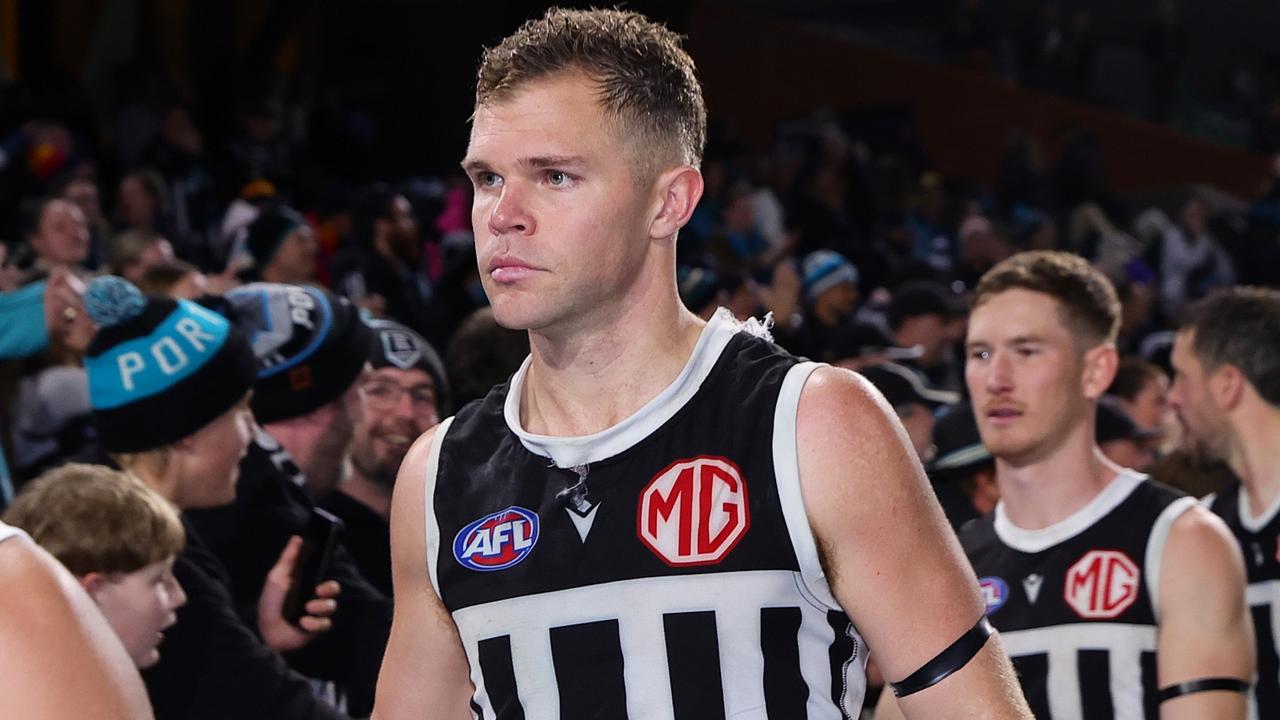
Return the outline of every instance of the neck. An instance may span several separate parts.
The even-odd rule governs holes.
[[[389,518],[392,495],[391,488],[376,482],[364,476],[353,463],[350,474],[338,487],[340,491],[369,508],[384,518]]]
[[[1280,416],[1280,410],[1259,400],[1236,411],[1227,456],[1227,463],[1241,481],[1249,499],[1251,511],[1256,517],[1270,507],[1280,494]]]
[[[520,423],[530,433],[557,436],[578,436],[598,433],[627,418],[664,390],[681,372],[689,358],[705,323],[684,309],[673,289],[657,298],[619,303],[611,317],[595,317],[593,326],[554,336],[530,331],[532,363],[525,377],[520,403]]]
[[[1080,423],[1054,452],[1043,458],[1021,464],[1006,458],[996,458],[997,480],[1005,513],[1013,524],[1027,530],[1043,529],[1064,520],[1085,506],[1116,477],[1119,468],[1106,459],[1093,441],[1093,423]]]

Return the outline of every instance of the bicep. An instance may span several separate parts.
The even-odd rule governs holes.
[[[982,616],[984,608],[973,573],[943,515],[902,428],[882,398],[852,373],[826,368],[815,372],[802,394],[797,427],[802,494],[832,592],[855,623],[888,681],[902,681],[968,632]],[[998,635],[992,637],[964,664],[940,682],[900,701],[907,716],[1017,718],[1029,716]]]
[[[435,433],[430,431],[414,447],[403,464],[395,488],[391,515],[393,579],[395,606],[390,638],[379,677],[374,717],[380,720],[427,717],[452,719],[470,717],[469,703],[471,688],[468,663],[452,618],[433,587],[427,571],[425,479],[429,470],[430,452]]]
[[[1224,524],[1202,507],[1192,507],[1175,522],[1163,553],[1158,594],[1161,612],[1158,645],[1158,681],[1161,688],[1183,682],[1212,677],[1237,678],[1248,682],[1253,678],[1255,661],[1252,623],[1245,596],[1245,572],[1240,552]],[[1187,695],[1164,702],[1161,707],[1161,718],[1244,717],[1246,698],[1245,694],[1218,690]]]
[[[984,612],[976,580],[928,485],[901,426],[877,397],[849,385],[850,380],[829,376],[812,378],[802,397],[798,421],[801,480],[805,503],[833,592],[866,639],[887,679],[901,679],[937,654],[974,625]],[[848,393],[847,402],[832,402],[832,393]],[[847,410],[833,412],[833,405],[843,405]]]

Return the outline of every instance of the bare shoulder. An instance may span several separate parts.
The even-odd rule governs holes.
[[[1197,504],[1190,507],[1178,517],[1172,525],[1166,542],[1165,557],[1175,558],[1178,565],[1191,565],[1209,570],[1209,565],[1221,565],[1225,563],[1227,567],[1219,567],[1218,571],[1229,570],[1238,565],[1243,569],[1243,563],[1238,546],[1230,530],[1222,519],[1202,505]]]
[[[437,425],[427,431],[415,441],[406,455],[397,474],[393,495],[390,519],[392,534],[393,561],[399,548],[415,557],[420,557],[425,550],[425,540],[423,533],[425,522],[426,479],[430,470],[431,454],[442,425]]]
[[[1240,588],[1244,583],[1244,560],[1230,530],[1221,518],[1198,503],[1177,517],[1170,529],[1162,562],[1162,575],[1168,582],[1162,582],[1161,594],[1165,594],[1170,584],[1176,587],[1220,588],[1227,593],[1231,587]],[[1214,583],[1203,582],[1207,578],[1216,578]]]
[[[28,542],[12,540],[0,543],[0,586],[7,589],[0,594],[0,644],[6,651],[0,654],[0,717],[75,717],[88,702],[94,706],[96,718],[150,718],[151,714],[144,688],[131,659],[96,607],[71,576],[50,554]]]
[[[797,449],[800,456],[802,481],[808,492],[860,490],[864,485],[873,484],[879,492],[904,484],[924,488],[923,475],[901,424],[879,392],[859,374],[835,367],[820,367],[812,373],[801,394],[797,415]]]

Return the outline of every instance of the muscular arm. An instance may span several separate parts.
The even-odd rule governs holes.
[[[1158,639],[1158,683],[1161,688],[1187,681],[1212,677],[1237,678],[1251,683],[1255,666],[1253,630],[1245,594],[1245,570],[1240,552],[1224,523],[1203,507],[1195,506],[1183,514],[1172,526],[1161,560],[1159,586],[1160,629]],[[1161,720],[1204,718],[1245,718],[1247,696],[1226,690],[1189,694],[1162,703]]]
[[[153,717],[146,693],[136,668],[100,612],[67,571],[45,552],[22,540],[9,540],[0,545],[0,609],[0,717],[39,720],[82,717],[90,707],[94,716],[110,720],[139,720]]]
[[[859,376],[832,367],[815,370],[802,392],[797,420],[801,489],[832,591],[862,634],[887,680],[901,681],[969,631],[984,613],[976,579],[928,486],[902,428],[877,393]],[[902,699],[900,705],[907,718],[1031,718],[998,637],[994,635],[968,664],[934,686]]]
[[[433,429],[418,440],[402,464],[396,483],[391,514],[393,579],[395,606],[390,638],[379,676],[373,720],[427,719],[453,720],[470,717],[469,702],[472,689],[468,663],[452,619],[431,584],[426,566],[424,482],[429,469],[429,457],[435,434]]]

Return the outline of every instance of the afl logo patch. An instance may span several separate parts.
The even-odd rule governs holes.
[[[456,560],[463,566],[476,571],[486,572],[505,569],[513,566],[525,559],[535,546],[539,535],[539,517],[533,512],[516,505],[481,518],[467,525],[458,532],[453,542],[453,552]]]
[[[990,615],[1000,609],[1006,602],[1009,596],[1008,584],[1001,578],[993,576],[979,578],[980,588],[986,608],[986,614]]]

